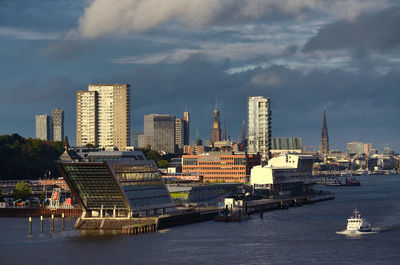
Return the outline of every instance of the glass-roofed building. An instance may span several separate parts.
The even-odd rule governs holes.
[[[84,211],[82,217],[129,217],[139,215],[137,214],[162,213],[172,210],[175,206],[165,185],[162,181],[161,175],[154,161],[146,160],[142,153],[136,151],[134,156],[125,153],[123,158],[121,152],[98,152],[94,155],[88,154],[84,162],[56,160],[57,167],[71,191]],[[119,156],[118,160],[115,158]]]

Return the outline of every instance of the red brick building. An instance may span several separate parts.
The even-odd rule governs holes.
[[[40,182],[41,185],[52,186],[58,186],[63,189],[65,190],[69,190],[69,188],[67,184],[66,183],[63,178],[58,178],[60,179],[41,179]]]
[[[182,173],[198,174],[203,175],[203,181],[217,182],[240,182],[244,183],[248,181],[248,177],[251,169],[254,165],[259,165],[261,162],[261,158],[259,155],[237,154],[232,154],[232,152],[212,152],[196,155],[182,155]]]

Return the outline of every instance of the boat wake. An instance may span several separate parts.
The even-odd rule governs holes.
[[[336,234],[342,234],[348,236],[357,236],[361,235],[376,234],[380,232],[380,229],[374,228],[372,230],[368,232],[352,231],[346,230],[340,231],[336,231]]]

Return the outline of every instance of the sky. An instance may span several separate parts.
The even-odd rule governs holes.
[[[370,142],[380,151],[387,146],[399,152],[400,79],[400,2],[392,0],[141,0],[0,0],[0,134],[17,133],[25,137],[35,137],[35,115],[49,113],[54,108],[63,108],[65,112],[65,133],[74,145],[76,134],[76,90],[86,90],[89,83],[131,83],[132,103],[132,130],[143,130],[143,115],[153,113],[172,114],[182,118],[185,109],[190,112],[192,140],[198,128],[201,139],[211,138],[212,112],[217,98],[222,121],[226,123],[227,135],[236,140],[241,137],[242,122],[247,116],[247,96],[263,96],[271,98],[272,120],[272,137],[301,137],[305,146],[319,146],[324,106],[326,110],[331,149],[344,151],[347,142],[357,141]]]

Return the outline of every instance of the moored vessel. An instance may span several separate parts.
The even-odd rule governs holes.
[[[325,185],[328,186],[340,186],[342,185],[340,180],[337,178],[326,178],[325,181]]]
[[[359,181],[353,177],[349,177],[351,178],[346,178],[345,186],[359,186],[361,185],[360,181]]]

